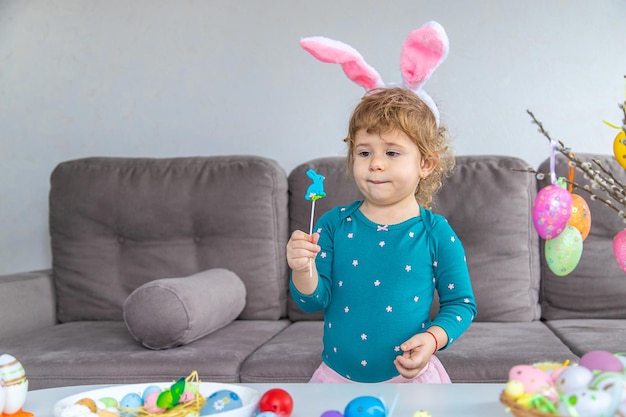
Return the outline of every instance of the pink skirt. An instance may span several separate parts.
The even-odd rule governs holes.
[[[400,375],[383,382],[388,383],[451,383],[449,376],[442,364],[437,357],[433,355],[426,366],[417,376],[412,379],[408,379]],[[355,382],[343,377],[322,362],[311,378],[309,383],[355,383]]]

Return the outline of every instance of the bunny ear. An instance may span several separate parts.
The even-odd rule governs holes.
[[[449,45],[449,41],[444,29],[439,23],[432,21],[409,33],[402,48],[400,67],[405,86],[414,91],[420,90],[436,68],[444,61],[448,54]]]
[[[323,62],[340,64],[349,79],[368,90],[383,85],[382,79],[375,69],[368,65],[363,58],[360,53],[350,46],[339,41],[323,37],[309,37],[301,39],[300,44],[303,48],[316,58]]]

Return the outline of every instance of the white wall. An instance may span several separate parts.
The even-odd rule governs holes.
[[[577,152],[611,153],[615,131],[602,124],[603,118],[619,124],[622,116],[616,104],[623,99],[626,69],[625,0],[467,0],[312,0],[224,0],[188,1],[154,0],[0,0],[0,274],[51,267],[47,222],[47,197],[50,171],[63,160],[89,156],[139,156],[160,157],[226,154],[257,154],[277,159],[287,171],[310,158],[344,154],[343,138],[349,113],[364,91],[346,79],[338,66],[320,63],[298,47],[301,36],[323,35],[344,41],[359,50],[387,81],[400,81],[398,63],[401,44],[408,32],[429,20],[437,20],[446,28],[452,45],[448,60],[435,72],[426,89],[438,103],[458,154],[502,154],[520,157],[535,165],[548,156],[548,144],[531,123],[525,109],[533,110],[556,138],[563,139]]]

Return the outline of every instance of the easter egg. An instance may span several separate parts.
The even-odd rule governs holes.
[[[214,393],[207,397],[205,405],[201,409],[200,415],[206,415],[215,414],[236,409],[242,407],[243,403],[239,395],[232,391],[225,389],[214,392]]]
[[[382,400],[376,397],[368,396],[362,396],[354,399],[348,403],[344,411],[344,417],[386,417],[386,408]]]
[[[626,169],[626,133],[624,130],[620,130],[620,131],[616,136],[613,143],[613,147],[614,155],[617,161],[622,167]]]
[[[118,402],[115,398],[111,397],[103,397],[98,400],[105,406],[103,407],[116,407],[118,406]]]
[[[136,393],[127,393],[119,402],[119,407],[123,409],[135,409],[140,407],[143,405],[143,401],[140,395]],[[122,417],[132,417],[137,415],[139,413],[136,411],[127,411],[123,410],[121,413]]]
[[[564,393],[573,392],[587,387],[593,378],[593,374],[592,371],[585,367],[581,366],[571,366],[564,369],[556,380],[555,385],[559,392]]]
[[[97,407],[95,402],[93,399],[89,398],[82,398],[75,403],[81,405],[82,405],[88,408],[91,412],[95,413],[97,411]]]
[[[505,386],[504,391],[505,396],[513,400],[517,399],[519,397],[524,394],[524,386],[522,382],[518,380],[512,380],[507,382]]]
[[[614,256],[620,267],[626,273],[626,229],[619,232],[614,236],[613,241],[613,252]]]
[[[289,417],[293,409],[293,400],[289,393],[279,388],[275,388],[267,391],[260,398],[258,407],[260,412],[270,411],[284,417]]]
[[[621,372],[624,370],[624,366],[621,360],[612,353],[604,350],[595,350],[586,353],[582,356],[579,362],[579,366],[582,366],[592,371],[611,372]]]
[[[572,194],[572,204],[571,213],[568,224],[576,228],[581,234],[583,241],[586,239],[590,231],[591,225],[591,213],[588,204],[584,198],[577,194]]]
[[[549,240],[555,238],[563,231],[571,215],[572,199],[571,194],[565,189],[557,185],[548,185],[540,190],[536,196],[532,210],[532,217],[535,228],[542,239]]]
[[[609,415],[607,411],[610,407],[612,402],[610,393],[590,388],[584,388],[564,395],[564,399],[558,404],[558,415],[576,417],[582,416],[587,417],[604,417]]]
[[[579,231],[575,228],[568,225],[558,236],[553,239],[546,241],[544,250],[547,263],[549,268],[555,275],[562,276],[569,274],[576,268],[582,255],[583,247],[582,237]]]
[[[161,413],[165,411],[165,409],[158,406],[157,402],[160,392],[158,391],[152,391],[146,395],[144,401],[143,406],[146,411],[150,413]]]
[[[180,404],[189,402],[195,399],[195,394],[189,391],[184,391],[181,395],[179,402]]]
[[[149,386],[145,388],[142,394],[142,399],[145,403],[147,396],[154,392],[156,392],[160,393],[162,390],[159,386],[155,385],[149,385]]]
[[[343,417],[343,415],[340,411],[334,410],[331,410],[323,412],[320,417]]]
[[[9,414],[14,414],[20,410],[25,403],[28,390],[28,380],[25,379],[20,382],[16,384],[8,385],[4,385],[5,401],[3,411],[5,415]]]
[[[6,386],[20,383],[27,378],[24,369],[22,365],[16,358],[11,355],[7,354],[2,354],[0,357],[0,377],[4,382]]]

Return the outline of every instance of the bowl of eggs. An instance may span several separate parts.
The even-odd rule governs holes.
[[[70,396],[58,401],[54,407],[54,417],[75,417],[96,415],[100,417],[142,417],[158,415],[165,417],[185,416],[189,414],[203,416],[217,414],[221,417],[254,417],[261,396],[256,390],[246,387],[232,384],[195,382],[182,378],[173,383],[151,383],[124,385],[97,389]]]
[[[500,400],[515,417],[576,417],[580,416],[591,417],[600,417],[626,415],[626,355],[597,350],[589,352],[582,356],[577,364],[544,363],[529,365],[517,365],[511,368],[506,385],[500,396]]]

